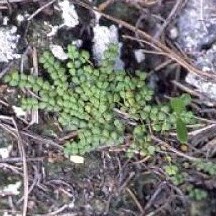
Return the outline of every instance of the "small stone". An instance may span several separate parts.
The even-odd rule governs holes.
[[[3,160],[4,159],[8,158],[12,149],[12,145],[7,145],[9,146],[0,148],[0,156]]]
[[[19,25],[25,20],[25,17],[23,15],[19,14],[18,14],[16,18],[17,21]]]
[[[78,15],[73,4],[69,3],[71,2],[67,0],[63,0],[65,1],[59,2],[59,5],[62,11],[62,17],[64,21],[63,25],[68,27],[73,28],[79,24],[79,20]]]
[[[138,49],[134,50],[134,53],[137,63],[141,63],[144,59],[145,61],[145,55],[143,50],[141,49]]]
[[[12,108],[15,113],[17,117],[25,117],[27,113],[20,107],[14,106],[12,106]]]
[[[80,156],[76,155],[71,155],[73,156],[69,156],[71,157],[69,158],[71,162],[73,162],[77,164],[83,164],[84,162],[84,158]]]
[[[175,40],[178,36],[178,29],[176,27],[172,27],[169,31],[169,37],[173,40]]]
[[[20,55],[16,53],[16,49],[19,38],[19,35],[16,34],[17,28],[14,26],[10,26],[12,27],[0,27],[0,62],[8,62],[11,60],[15,59],[20,58]]]
[[[60,60],[64,60],[68,59],[68,57],[66,53],[65,53],[63,49],[60,45],[56,45],[52,44],[51,46],[50,44],[50,49],[52,53],[56,58]]]
[[[19,181],[13,184],[10,184],[6,186],[2,189],[2,193],[6,193],[4,194],[10,193],[14,195],[19,195],[20,193],[19,188],[21,187],[22,183]]]

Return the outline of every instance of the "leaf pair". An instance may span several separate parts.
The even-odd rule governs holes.
[[[176,115],[176,125],[177,137],[180,142],[185,143],[188,141],[188,132],[187,130],[185,121],[182,118],[182,113],[186,112],[186,106],[190,104],[191,103],[191,99],[190,95],[184,94],[180,97],[179,97],[171,99],[171,106],[173,110]]]

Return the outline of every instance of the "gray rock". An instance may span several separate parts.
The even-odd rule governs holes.
[[[216,73],[216,18],[214,9],[216,8],[216,0],[188,0],[187,4],[180,15],[178,20],[177,25],[179,32],[177,40],[181,48],[190,56],[195,60],[195,66],[204,71],[209,72],[213,71]],[[206,96],[211,99],[216,100],[216,83],[204,79],[193,74],[189,73],[186,78],[186,82],[196,87],[198,91]]]
[[[14,26],[10,27],[0,27],[0,62],[8,62],[11,60],[15,59],[20,58],[20,55],[16,53],[17,43],[19,39],[19,35],[16,34],[17,28]]]

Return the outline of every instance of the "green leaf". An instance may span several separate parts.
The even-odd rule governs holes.
[[[19,81],[11,80],[9,83],[10,86],[14,87],[18,86],[19,83],[17,82]]]
[[[182,118],[177,118],[176,122],[176,126],[177,136],[178,140],[182,143],[187,143],[188,139],[188,134],[187,130],[186,125],[181,119]]]
[[[91,111],[92,109],[90,105],[86,105],[85,108],[85,109],[87,113],[91,113]]]
[[[161,127],[159,124],[155,124],[152,126],[153,130],[158,132],[161,131],[162,128]]]
[[[76,74],[76,69],[75,68],[71,68],[69,71],[69,73],[73,76],[77,75]]]
[[[90,57],[89,52],[85,51],[82,51],[81,53],[82,59],[83,57],[86,61],[89,60]]]
[[[46,51],[44,52],[42,57],[47,60],[51,57],[51,53],[48,51]]]
[[[5,77],[4,75],[4,81],[5,83],[9,83],[11,80],[11,76],[10,75],[6,75]]]
[[[113,133],[112,131],[110,135],[111,137],[114,141],[118,138],[118,134],[117,133],[113,131]]]
[[[49,82],[45,81],[42,86],[43,89],[46,90],[50,90],[51,86],[50,86]]]
[[[18,81],[20,78],[19,73],[16,71],[15,71],[10,75],[12,76],[12,80],[14,80]]]
[[[106,121],[111,121],[112,117],[112,115],[108,113],[104,113],[103,116]]]
[[[182,94],[184,95],[180,95],[182,96],[180,97],[184,104],[186,106],[190,104],[192,100],[191,96],[188,94]]]
[[[185,111],[185,104],[184,99],[180,98],[172,98],[170,102],[171,104],[171,106],[174,112],[178,113],[176,114],[181,114],[181,112]]]
[[[170,110],[169,106],[162,106],[161,108],[161,112],[168,113],[170,112]]]
[[[39,78],[36,78],[36,82],[39,86],[43,87],[44,82],[42,78],[41,77],[37,77]]]
[[[49,57],[48,61],[52,66],[55,62],[55,58],[54,57],[50,55],[50,57]]]
[[[74,84],[79,84],[80,81],[79,80],[77,77],[73,77],[72,80]]]
[[[59,70],[61,67],[60,63],[56,61],[53,66],[56,70]]]
[[[67,67],[72,69],[73,71],[74,69],[74,63],[72,62],[68,62],[67,65]]]
[[[152,107],[149,105],[148,105],[144,107],[144,112],[150,113]]]
[[[20,88],[22,88],[26,87],[27,81],[25,80],[20,80],[19,85]]]
[[[46,62],[46,58],[43,57],[45,56],[41,56],[39,59],[39,63],[45,64],[44,63]]]
[[[81,62],[79,60],[75,60],[77,61],[74,61],[74,67],[76,68],[80,68],[81,66]]]
[[[42,88],[36,84],[35,83],[32,87],[34,92],[36,92],[40,90]]]
[[[160,112],[158,114],[158,119],[162,121],[162,120],[166,120],[167,116],[164,114],[166,113]]]
[[[149,145],[151,146],[148,146],[147,150],[150,155],[154,155],[154,154],[156,150],[155,146]]]
[[[46,62],[45,62],[43,66],[46,70],[47,69],[51,67],[50,63]]]
[[[30,75],[31,76],[27,76],[29,77],[27,78],[29,82],[29,83],[33,84],[37,82],[36,81],[35,77]]]
[[[164,121],[161,129],[163,131],[167,131],[171,129],[171,125],[170,122]]]
[[[173,176],[177,174],[179,170],[177,166],[175,165],[166,165],[164,168],[166,173],[170,176]]]
[[[149,114],[145,112],[141,112],[140,115],[141,119],[146,120],[149,116]]]
[[[39,108],[41,109],[45,109],[47,107],[47,103],[45,102],[39,102]]]

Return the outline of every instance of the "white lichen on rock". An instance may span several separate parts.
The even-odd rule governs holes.
[[[137,49],[135,50],[134,51],[135,58],[138,64],[139,63],[140,63],[145,60],[145,54],[143,49]]]
[[[3,194],[4,194],[19,195],[20,193],[20,191],[19,190],[22,184],[22,182],[20,181],[18,181],[12,184],[9,184],[2,189],[1,192]]]
[[[5,159],[9,157],[10,153],[12,150],[12,145],[7,145],[9,146],[0,148],[0,158]]]
[[[12,108],[14,112],[17,117],[25,117],[27,114],[28,113],[21,108],[23,107],[12,106]]]
[[[101,26],[99,23],[100,17],[101,19],[101,14],[95,11],[94,10],[95,18],[95,25],[93,28],[93,34],[94,32],[93,41],[93,55],[95,59],[97,64],[100,64],[101,60],[102,61],[105,50],[107,50],[108,46],[112,43],[116,44],[118,47],[118,55],[116,59],[115,69],[123,69],[124,67],[124,63],[121,59],[120,57],[121,55],[121,48],[123,44],[120,41],[119,43],[119,38],[118,29],[115,25],[111,25],[110,27],[105,26]]]
[[[79,20],[78,15],[73,4],[68,0],[64,0],[64,1],[59,2],[59,5],[62,11],[62,17],[64,21],[62,25],[72,28],[73,28],[79,24]]]
[[[8,62],[11,60],[15,59],[20,58],[20,55],[16,53],[17,44],[19,39],[19,35],[16,34],[17,28],[14,26],[10,27],[0,27],[0,62]]]
[[[51,44],[50,47],[50,49],[52,53],[56,58],[60,60],[64,60],[68,59],[68,56],[63,49],[62,46],[53,44]]]
[[[118,55],[116,59],[116,62],[115,69],[120,69],[124,68],[124,63],[121,59],[120,56],[121,52],[120,52],[122,45],[123,44],[119,42],[118,37],[118,28],[114,25],[109,26],[111,27],[101,26],[98,23],[93,29],[94,34],[93,43],[93,54],[96,61],[99,65],[103,58],[103,54],[105,50],[107,50],[109,44],[114,43],[118,45]]]
[[[46,36],[50,37],[54,36],[57,32],[57,31],[63,27],[69,28],[73,28],[77,26],[79,23],[79,18],[76,10],[74,5],[68,0],[62,0],[64,1],[59,1],[58,5],[60,10],[61,10],[61,17],[63,21],[63,22],[58,25],[56,25],[52,26],[52,25],[48,23],[44,23],[47,25],[51,28],[51,30],[49,34]]]

